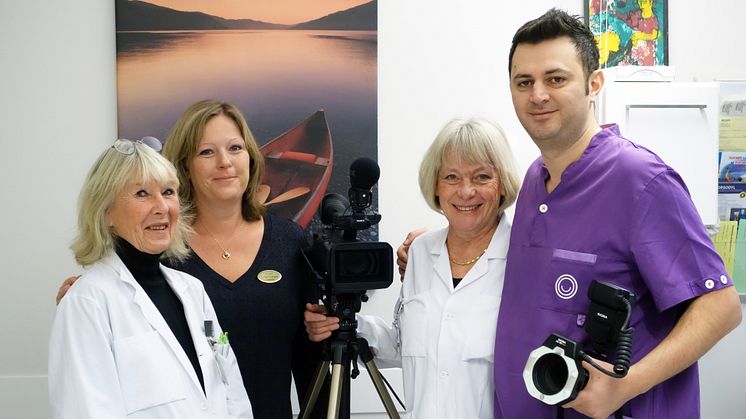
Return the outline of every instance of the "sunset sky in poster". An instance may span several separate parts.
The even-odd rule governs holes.
[[[288,24],[296,24],[315,19],[339,11],[348,9],[368,2],[371,0],[144,0],[148,3],[183,11],[197,11],[229,19],[252,19],[271,23]]]

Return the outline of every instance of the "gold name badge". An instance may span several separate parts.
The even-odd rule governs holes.
[[[282,275],[280,272],[273,270],[264,270],[258,273],[257,277],[261,282],[269,284],[276,283],[282,279]]]

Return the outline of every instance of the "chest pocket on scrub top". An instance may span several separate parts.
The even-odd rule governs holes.
[[[416,296],[402,300],[397,312],[397,318],[399,326],[399,336],[401,347],[401,354],[404,358],[408,356],[415,357],[422,357],[426,356],[427,316],[425,300],[420,296]]]
[[[116,340],[113,344],[115,360],[125,407],[128,414],[141,410],[179,400],[186,399],[186,393],[183,386],[188,384],[180,381],[188,378],[182,371],[179,363],[167,345],[156,331],[146,333]]]
[[[597,254],[579,252],[562,249],[544,249],[546,261],[546,270],[540,274],[542,279],[540,291],[541,308],[571,314],[584,313],[588,303],[587,294],[590,284],[595,277]]]

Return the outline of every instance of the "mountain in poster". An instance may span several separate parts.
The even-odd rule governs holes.
[[[147,31],[170,30],[215,30],[238,29],[304,29],[327,30],[377,30],[377,0],[323,17],[318,19],[296,25],[288,25],[276,24],[249,19],[227,19],[199,12],[190,12],[180,11],[156,5],[142,1],[116,0],[116,17],[117,31]]]
[[[377,0],[374,0],[367,3],[342,11],[330,14],[321,18],[292,26],[290,29],[313,30],[377,30]]]
[[[116,17],[117,31],[141,31],[164,30],[209,30],[232,29],[281,29],[287,26],[246,19],[226,19],[199,12],[190,12],[180,11],[140,1],[116,0]]]

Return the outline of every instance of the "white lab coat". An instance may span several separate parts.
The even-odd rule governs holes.
[[[182,303],[203,374],[205,391],[201,387],[193,367],[181,346],[156,307],[116,254],[112,254],[96,264],[74,284],[58,306],[52,329],[49,352],[49,396],[54,419],[109,419],[120,418],[175,419],[254,418],[232,349],[224,351],[225,355],[216,355],[205,337],[204,320],[213,320],[216,337],[221,332],[213,307],[200,281],[186,274],[160,265],[165,278]]]
[[[402,366],[407,413],[411,419],[492,419],[494,394],[493,375],[493,358],[497,318],[501,297],[511,223],[504,214],[486,251],[454,290],[446,244],[447,229],[426,233],[414,241],[409,251],[409,260],[392,326],[378,317],[358,315],[358,335],[367,339],[376,354],[376,361],[379,367]]]

